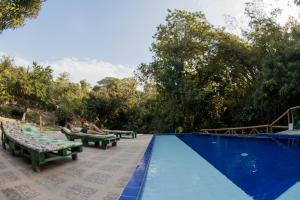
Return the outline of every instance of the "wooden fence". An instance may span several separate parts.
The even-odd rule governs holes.
[[[272,133],[290,129],[289,128],[289,124],[293,124],[300,123],[298,120],[297,122],[293,114],[294,110],[300,110],[300,106],[296,106],[288,109],[280,116],[270,124],[253,126],[241,127],[222,128],[212,129],[202,129],[199,131],[206,133],[214,133],[219,134],[217,133],[228,134],[248,134],[267,133]],[[287,125],[276,125],[282,118],[287,117]]]

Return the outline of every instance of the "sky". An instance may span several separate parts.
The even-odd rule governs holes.
[[[103,0],[47,0],[43,5],[38,17],[27,21],[25,26],[14,30],[5,30],[0,36],[0,55],[8,55],[14,58],[16,65],[27,66],[34,61],[46,66],[49,65],[54,69],[55,76],[63,72],[70,73],[72,81],[77,82],[84,79],[94,85],[99,80],[105,77],[110,76],[120,78],[133,76],[133,72],[140,63],[145,62],[150,62],[153,56],[149,50],[158,25],[164,22],[167,13],[167,9],[182,9],[192,11],[203,11],[209,22],[217,26],[225,26],[224,16],[229,15],[236,18],[239,23],[243,23],[244,3],[248,0],[125,0],[111,0],[107,1]],[[294,6],[290,7],[292,0],[264,0],[266,6],[271,7],[279,7],[283,9],[283,15],[279,20],[283,22],[291,15],[298,18],[299,8]]]

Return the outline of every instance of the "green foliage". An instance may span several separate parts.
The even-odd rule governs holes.
[[[262,113],[266,116],[257,116],[259,121],[269,121],[282,112],[288,107],[299,105],[300,101],[299,98],[300,92],[299,85],[300,87],[299,77],[300,79],[299,57],[300,47],[299,43],[300,35],[300,24],[294,22],[294,23],[288,25],[280,31],[282,36],[281,40],[278,40],[275,54],[269,54],[266,56],[256,83],[255,98],[253,98],[254,105],[259,109],[260,113]]]
[[[32,67],[27,69],[23,68],[24,67],[13,68],[7,78],[7,91],[11,98],[11,100],[24,108],[24,112],[26,113],[28,108],[36,108],[45,109],[51,107],[51,91],[52,71],[49,66],[45,68],[41,66],[34,62]]]
[[[152,62],[140,64],[136,72],[136,79],[132,78],[119,79],[110,77],[102,79],[92,88],[85,80],[78,83],[71,82],[67,73],[61,74],[55,81],[52,76],[52,71],[50,67],[45,68],[34,63],[32,68],[27,69],[15,66],[10,58],[3,58],[0,64],[0,105],[14,105],[20,107],[48,110],[54,110],[58,123],[63,124],[68,120],[84,115],[98,125],[111,129],[126,129],[135,130],[141,133],[197,131],[201,128],[227,126],[241,126],[267,123],[273,120],[289,107],[299,105],[300,87],[300,24],[292,18],[284,27],[276,22],[281,10],[277,10],[267,13],[255,3],[251,2],[246,5],[245,13],[249,19],[249,26],[242,31],[243,35],[239,36],[229,33],[225,29],[216,27],[209,23],[202,12],[191,12],[180,10],[169,10],[165,22],[158,26],[151,49],[154,56]],[[143,90],[138,90],[138,85],[143,86]],[[4,109],[3,113],[10,113]]]
[[[253,67],[247,60],[251,55],[248,45],[236,36],[226,33],[222,30],[215,28],[209,23],[201,12],[197,12],[193,13],[185,11],[176,10],[172,12],[170,10],[165,24],[158,27],[158,31],[155,36],[155,41],[152,47],[152,51],[156,54],[152,63],[140,65],[138,75],[143,80],[155,83],[159,93],[158,98],[160,102],[161,112],[158,116],[163,122],[159,130],[168,131],[173,131],[178,127],[183,127],[184,131],[198,129],[203,126],[214,125],[214,126],[223,125],[222,116],[227,106],[231,106],[250,88],[255,75]]]
[[[10,74],[13,68],[13,60],[12,60],[8,57],[3,57],[0,61],[0,104],[2,103],[6,103],[4,102],[9,101],[10,97],[8,93],[7,88],[8,80],[10,76]]]
[[[10,118],[14,118],[19,120],[21,119],[23,114],[23,110],[17,107],[11,106],[3,105],[1,106],[0,107],[0,116]]]
[[[91,87],[87,82],[83,80],[78,83],[72,83],[69,79],[69,75],[66,73],[61,74],[56,80],[53,80],[51,66],[43,67],[34,62],[31,68],[18,67],[14,65],[13,60],[5,56],[0,63],[0,93],[1,91],[0,105],[4,107],[7,105],[15,106],[24,111],[23,120],[25,120],[26,113],[30,108],[35,112],[30,112],[31,121],[35,121],[39,120],[39,115],[42,114],[41,111],[55,111],[57,117],[56,121],[60,124],[64,124],[69,119],[83,114],[85,110],[85,101],[90,91]],[[4,116],[12,115],[9,112],[2,112]]]
[[[26,18],[33,18],[37,17],[38,14],[42,4],[43,0],[1,0],[0,3],[0,34],[3,30],[12,28],[14,29],[18,27],[22,26],[25,24]]]
[[[126,78],[122,79],[112,78],[108,77],[98,82],[98,83],[89,94],[89,99],[88,97],[86,107],[87,116],[91,119],[96,120],[98,124],[112,129],[120,129],[129,126],[129,124],[137,106],[138,98],[136,89],[137,85],[136,81],[131,78]]]
[[[56,108],[57,122],[62,125],[64,125],[67,121],[71,119],[76,118],[76,116],[81,115],[84,113],[85,109],[85,102],[91,87],[86,81],[82,80],[79,84],[75,83],[72,83],[69,79],[69,74],[65,73],[63,73],[53,82],[52,87],[52,92],[54,97],[55,95],[54,101]]]
[[[190,12],[177,10],[169,11],[165,24],[160,25],[154,37],[155,41],[152,46],[152,50],[155,56],[153,62],[146,64],[141,64],[138,69],[137,76],[143,83],[152,83],[157,89],[158,93],[154,101],[159,102],[157,106],[158,110],[151,120],[155,122],[154,127],[162,131],[173,131],[182,127],[184,131],[195,130],[206,127],[231,126],[257,124],[269,122],[290,106],[299,105],[299,68],[298,44],[300,31],[298,21],[290,20],[286,26],[281,26],[276,20],[281,10],[274,10],[269,14],[251,1],[246,8],[246,14],[249,18],[249,26],[247,30],[243,30],[243,37],[236,36],[210,24],[201,12]],[[163,123],[157,122],[159,118]]]

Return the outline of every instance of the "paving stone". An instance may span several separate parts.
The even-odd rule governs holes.
[[[6,171],[4,172],[0,172],[0,185],[6,184],[12,182],[18,181],[19,179],[20,178],[16,175],[15,175],[13,171]]]
[[[40,183],[46,186],[55,186],[55,187],[62,184],[66,182],[67,180],[61,176],[57,175],[49,175],[45,177],[43,177],[40,181],[39,179],[39,183]]]
[[[103,200],[114,200],[118,199],[119,195],[118,193],[108,193],[108,194],[104,196]]]
[[[100,169],[106,171],[114,171],[118,170],[122,168],[122,165],[112,164],[107,164],[103,165]]]
[[[9,200],[29,200],[34,198],[38,196],[40,194],[31,187],[27,185],[19,185],[11,188],[9,188],[3,189],[2,192]]]
[[[118,146],[105,150],[93,147],[84,147],[83,152],[78,155],[78,160],[66,159],[59,161],[49,163],[41,166],[41,172],[37,173],[32,170],[31,164],[27,159],[16,156],[15,158],[7,151],[0,148],[0,200],[97,200],[113,200],[117,199],[131,176],[139,160],[143,154],[146,147],[151,138],[150,136],[140,136],[136,139],[122,139],[118,142]],[[64,138],[63,134],[54,134],[57,136]]]
[[[95,173],[91,173],[91,174],[86,176],[84,180],[88,181],[87,182],[99,184],[103,185],[109,181],[109,179],[113,176],[109,174]]]
[[[117,182],[115,185],[115,186],[120,188],[124,188],[128,182],[128,179],[129,181],[130,177],[125,176],[127,177],[121,177]]]
[[[0,170],[2,170],[7,169],[7,165],[0,161]]]
[[[98,164],[98,162],[89,160],[83,160],[77,163],[82,167],[92,168],[97,166]]]
[[[72,177],[83,177],[83,173],[85,172],[85,169],[77,167],[71,167],[66,169],[62,172],[60,172],[64,175],[66,175]]]
[[[108,159],[111,159],[111,156],[95,155],[97,156],[94,156],[90,159],[97,161],[104,161]]]
[[[97,190],[93,188],[80,184],[76,184],[72,186],[67,188],[66,192],[65,196],[66,194],[67,199],[73,200],[74,199],[85,200],[89,199],[90,196],[97,192]]]

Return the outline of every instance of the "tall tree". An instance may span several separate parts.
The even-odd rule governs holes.
[[[45,68],[41,66],[34,62],[32,67],[26,69],[22,67],[17,67],[11,72],[8,80],[7,81],[7,89],[13,100],[14,101],[24,108],[24,114],[22,120],[25,120],[28,108],[36,108],[45,109],[49,106],[51,106],[52,99],[51,95],[52,73],[50,66],[46,67]]]
[[[0,61],[0,104],[9,100],[10,99],[9,94],[7,88],[8,79],[13,69],[13,61],[11,58],[7,57],[3,57]]]
[[[98,81],[98,83],[89,94],[89,98],[87,100],[87,113],[90,118],[98,121],[99,125],[103,125],[109,128],[118,129],[122,128],[126,128],[133,114],[132,112],[136,110],[138,99],[137,92],[136,90],[137,84],[135,80],[131,78],[120,79],[108,77]]]
[[[12,28],[13,29],[25,25],[26,18],[33,18],[37,17],[41,7],[42,3],[45,0],[1,0],[0,3],[0,34],[3,30]]]
[[[59,76],[54,82],[53,80],[52,88],[53,100],[56,106],[56,110],[57,120],[59,124],[63,125],[69,120],[75,116],[82,115],[85,111],[85,102],[89,92],[90,92],[91,86],[86,81],[82,80],[79,84],[71,82],[69,78],[69,74],[67,73],[63,73],[59,75]]]
[[[246,60],[252,55],[246,42],[236,36],[232,35],[212,26],[201,12],[191,12],[177,10],[170,11],[166,19],[166,23],[159,26],[157,32],[154,37],[155,41],[152,46],[152,50],[155,54],[154,61],[148,64],[140,64],[138,76],[143,80],[155,83],[159,93],[159,97],[162,104],[161,114],[166,116],[162,118],[165,127],[161,128],[166,131],[174,130],[178,128],[186,130],[196,130],[201,127],[215,125],[223,125],[224,121],[222,117],[225,111],[226,107],[233,106],[232,103],[244,94],[251,85],[255,74],[255,66]]]

